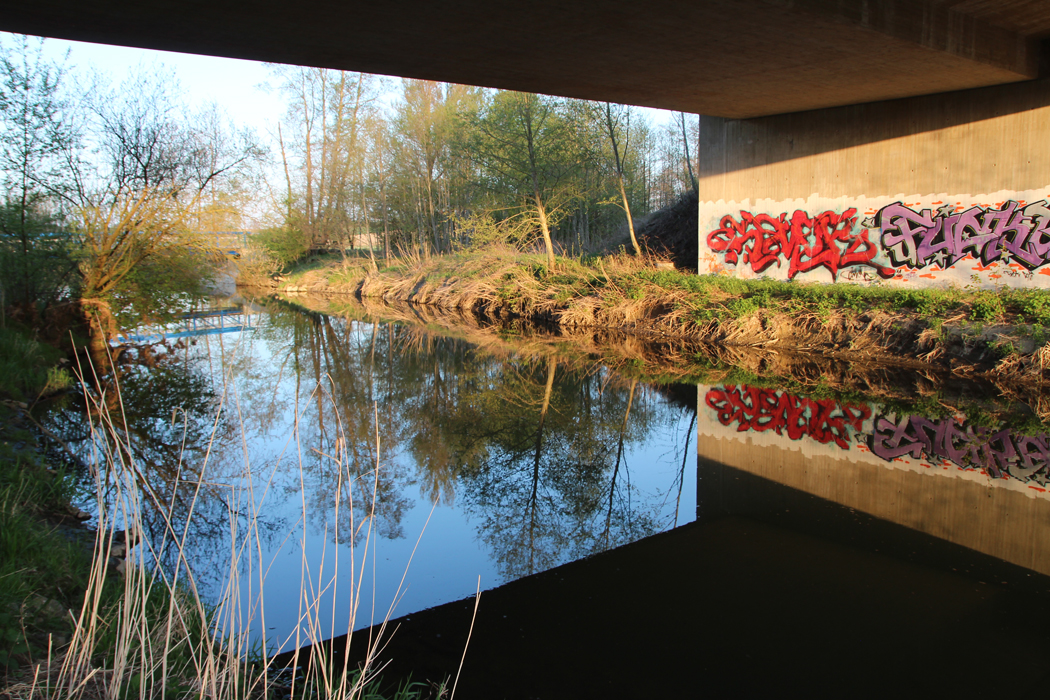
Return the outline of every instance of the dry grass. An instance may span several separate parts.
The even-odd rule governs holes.
[[[348,656],[337,662],[324,642],[334,633],[352,635],[356,617],[375,613],[359,598],[366,567],[362,565],[347,585],[334,574],[311,576],[304,558],[298,629],[283,640],[266,639],[266,622],[261,619],[262,639],[253,639],[250,631],[261,611],[268,562],[263,560],[259,523],[270,481],[259,490],[253,478],[243,478],[222,486],[229,491],[229,568],[217,600],[203,599],[186,546],[191,523],[176,521],[153,490],[124,437],[118,387],[116,396],[87,390],[95,451],[91,463],[96,493],[97,531],[89,583],[80,610],[73,611],[75,631],[66,648],[49,648],[46,657],[0,691],[0,697],[22,700],[50,699],[93,700],[127,698],[200,698],[228,700],[281,696],[328,699],[376,698],[374,683],[381,668],[378,655],[387,638],[386,623],[394,609],[385,611],[377,638],[370,640],[367,658],[362,668],[347,668]],[[351,557],[359,534],[366,561],[374,541],[372,513],[367,508],[341,502],[353,490],[343,484],[369,477],[351,468],[349,456],[342,450],[329,456],[339,473],[339,485],[334,489],[336,522],[340,522],[339,507],[349,507],[352,536],[347,543]],[[160,542],[147,539],[129,552],[121,575],[114,574],[114,531],[141,531],[146,509],[161,515],[164,533]],[[321,610],[323,596],[353,600],[345,629],[327,628],[320,620],[336,615]],[[287,647],[293,641],[296,649],[290,671],[272,669],[264,651]],[[197,481],[181,481],[192,490],[191,514],[209,486],[201,475]],[[154,565],[164,547],[175,547],[175,568]],[[371,502],[381,469],[377,431]],[[306,505],[304,500],[299,545],[305,551]],[[299,660],[299,648],[311,646],[310,663]],[[250,580],[251,599],[243,599],[241,581]],[[227,393],[224,398],[224,410],[236,410],[235,400]],[[408,687],[396,697],[411,698],[419,694]],[[292,450],[300,450],[297,423]],[[334,533],[335,546],[340,546],[339,532]]]
[[[374,271],[361,267],[349,275],[332,266],[311,269],[286,286],[284,291],[347,294],[388,303],[404,302],[419,307],[453,309],[491,323],[523,321],[559,328],[564,334],[605,328],[650,338],[674,338],[689,342],[813,351],[909,365],[942,368],[965,375],[995,376],[995,380],[1050,383],[1049,367],[1033,356],[1047,344],[1041,328],[1050,328],[1050,294],[1030,290],[1004,291],[997,295],[985,290],[908,290],[891,286],[809,285],[706,276],[668,270],[661,260],[624,254],[587,258],[560,258],[556,271],[548,272],[543,256],[497,247],[467,253],[439,256],[407,255]],[[1003,343],[988,332],[989,326],[1014,328],[1026,341],[1011,346],[1020,359],[1001,358]]]

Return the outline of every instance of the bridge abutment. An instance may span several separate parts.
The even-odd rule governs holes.
[[[1050,78],[1034,81],[934,95],[750,119],[700,117],[699,196],[700,273],[714,272],[742,277],[766,276],[799,281],[885,283],[921,286],[962,284],[1050,287]]]

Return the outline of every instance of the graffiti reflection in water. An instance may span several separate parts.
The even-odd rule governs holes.
[[[934,418],[917,415],[902,415],[882,410],[877,405],[846,403],[831,399],[814,399],[779,390],[742,385],[727,385],[707,388],[703,401],[721,426],[735,428],[735,432],[774,433],[791,441],[811,441],[852,453],[849,459],[873,456],[894,467],[953,472],[957,475],[983,476],[1000,483],[1013,480],[1024,484],[1033,492],[1046,493],[1050,482],[1050,438],[1047,434],[1027,435],[1004,426],[990,427],[976,424],[962,415]]]

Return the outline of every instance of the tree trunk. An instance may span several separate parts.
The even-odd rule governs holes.
[[[679,114],[685,152],[685,156],[688,174],[693,190],[698,193],[698,182],[693,172],[689,148],[688,137],[685,119],[685,113],[680,112]]]
[[[88,353],[96,372],[107,374],[111,368],[109,341],[118,335],[118,328],[110,307],[108,303],[100,299],[83,298],[79,301],[81,314],[88,329]]]
[[[642,252],[636,236],[633,220],[624,185],[622,174],[618,174],[619,187],[622,199],[623,206],[626,216],[632,245],[636,255],[641,256]]]
[[[538,191],[535,191],[534,198],[538,217],[547,257],[548,265],[548,273],[552,273],[555,271],[556,261],[548,223],[546,211],[541,197]]]
[[[544,396],[541,408],[535,448],[532,482],[532,489],[530,497],[530,523],[529,527],[530,547],[530,554],[529,573],[535,573],[535,539],[536,513],[538,502],[538,486],[540,475],[540,468],[545,422],[549,408],[557,362],[553,357],[548,357],[547,377]]]

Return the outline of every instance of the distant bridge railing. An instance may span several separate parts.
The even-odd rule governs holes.
[[[241,231],[207,231],[197,233],[206,240],[212,240],[217,248],[222,250],[240,253],[249,246],[249,239],[256,232],[243,230]],[[63,240],[72,239],[76,234],[70,232],[54,231],[34,234],[29,237],[33,240]],[[19,235],[11,234],[0,234],[0,242],[9,242],[16,243],[20,241]]]
[[[187,313],[181,315],[177,321],[159,326],[140,327],[134,332],[117,336],[114,340],[114,344],[137,343],[157,343],[165,340],[254,330],[252,318],[255,313],[249,307],[235,306]]]
[[[249,245],[249,237],[255,232],[247,231],[220,231],[216,232],[201,232],[199,235],[214,239],[216,247],[229,256],[234,257],[240,257]]]

